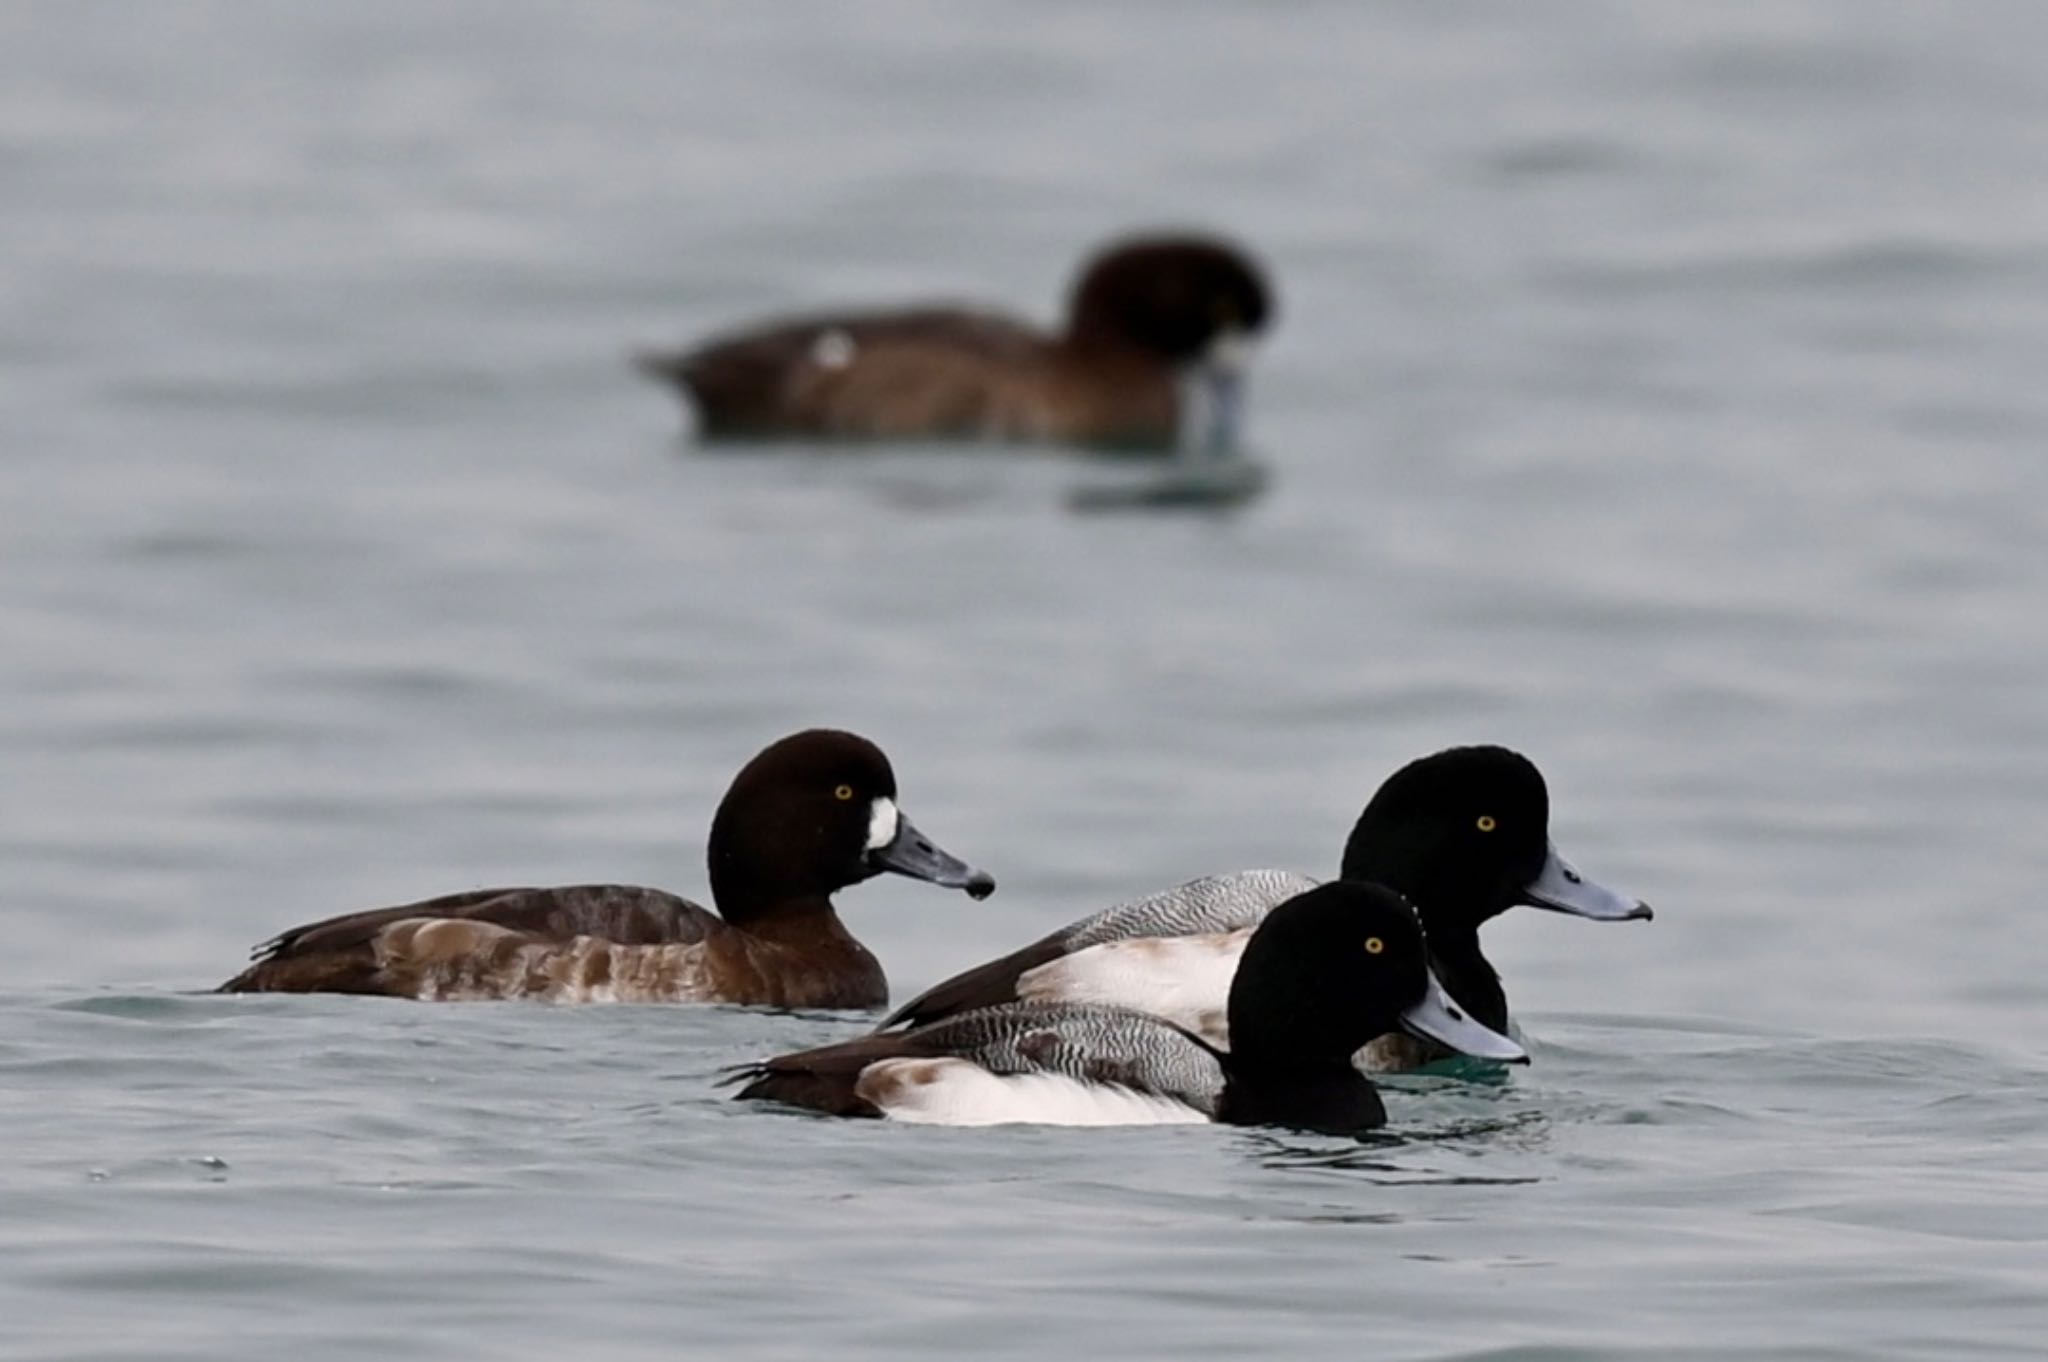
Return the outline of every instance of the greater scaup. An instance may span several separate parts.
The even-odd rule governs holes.
[[[698,408],[700,435],[708,439],[934,439],[1165,447],[1183,436],[1206,449],[1234,449],[1241,408],[1244,344],[1267,325],[1275,304],[1260,268],[1229,243],[1191,235],[1161,235],[1120,240],[1094,258],[1075,284],[1064,330],[1055,336],[994,312],[937,307],[780,320],[677,352],[643,354],[637,362],[648,374],[677,386]]]
[[[1351,1064],[1353,1053],[1374,1037],[1400,1027],[1462,1052],[1510,1062],[1527,1059],[1516,1043],[1460,1014],[1430,973],[1423,929],[1412,907],[1383,886],[1340,881],[1294,896],[1266,914],[1244,947],[1228,992],[1230,1051],[1153,1014],[1099,1004],[1023,1002],[970,1011],[906,1032],[881,1033],[748,1066],[735,1076],[748,1082],[739,1097],[783,1102],[836,1114],[958,1126],[1022,1122],[1097,1125],[1215,1122],[1350,1134],[1384,1124],[1386,1112],[1374,1085]]]
[[[886,871],[962,889],[977,900],[994,891],[994,879],[949,855],[923,836],[897,806],[894,772],[880,748],[853,733],[812,729],[784,738],[757,754],[735,777],[712,822],[707,848],[712,896],[719,915],[659,889],[612,885],[477,890],[398,907],[348,914],[288,931],[256,948],[253,965],[219,988],[221,992],[337,992],[393,995],[428,1000],[535,998],[561,1002],[718,1002],[786,1007],[863,1008],[887,1002],[886,978],[876,959],[841,925],[830,894]]]
[[[1340,879],[1385,883],[1413,901],[1426,926],[1433,968],[1457,1001],[1481,1024],[1505,1033],[1510,1020],[1500,978],[1480,950],[1478,928],[1513,905],[1526,904],[1599,920],[1650,919],[1650,907],[1590,882],[1560,856],[1548,835],[1548,794],[1542,775],[1526,757],[1499,746],[1449,749],[1412,762],[1385,781],[1358,819],[1344,849]],[[1017,1000],[1108,1003],[1134,1007],[1169,1018],[1219,1044],[1229,1044],[1224,1000],[1250,931],[1274,905],[1316,884],[1291,871],[1259,870],[1199,879],[1081,920],[1011,954],[941,982],[897,1009],[882,1026],[922,1025],[959,1012]],[[1425,1045],[1390,1035],[1359,1058],[1368,1069],[1399,1069],[1437,1058]]]

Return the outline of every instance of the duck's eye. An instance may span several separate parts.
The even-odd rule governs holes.
[[[850,801],[854,796],[853,787],[847,784],[840,784],[834,791],[835,798],[840,801]]]
[[[1497,826],[1497,820],[1491,815],[1480,815],[1476,821],[1477,829],[1483,833],[1489,833],[1495,830]]]
[[[1385,948],[1385,944],[1382,938],[1375,936],[1366,938],[1364,945],[1366,952],[1372,955],[1382,954]]]

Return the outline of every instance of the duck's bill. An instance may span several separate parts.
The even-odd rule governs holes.
[[[1423,999],[1401,1014],[1401,1027],[1415,1036],[1432,1041],[1464,1055],[1512,1063],[1527,1063],[1529,1058],[1525,1050],[1513,1040],[1474,1020],[1452,1000],[1431,970]]]
[[[962,889],[975,899],[985,898],[994,892],[996,885],[992,876],[958,859],[924,836],[908,818],[892,808],[893,828],[877,828],[877,832],[888,831],[867,853],[867,864],[872,872],[891,872],[930,882],[945,887]]]
[[[1616,892],[1587,879],[1560,855],[1553,843],[1548,846],[1546,860],[1538,876],[1523,889],[1522,902],[1535,907],[1601,921],[1651,920],[1654,912],[1646,902]]]
[[[1195,453],[1225,456],[1239,452],[1245,402],[1245,382],[1254,343],[1241,332],[1229,331],[1219,335],[1198,361],[1195,371],[1195,397],[1201,409],[1199,419],[1189,427],[1196,432],[1192,446]]]

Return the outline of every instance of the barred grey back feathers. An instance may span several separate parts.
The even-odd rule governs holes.
[[[1260,869],[1194,879],[1169,890],[1113,906],[1074,924],[1063,936],[1063,944],[1069,952],[1112,941],[1146,937],[1168,937],[1231,932],[1256,925],[1273,907],[1318,886],[1317,880],[1284,870]]]
[[[1002,1075],[1055,1074],[1083,1081],[1111,1084],[1179,1100],[1213,1117],[1217,1114],[1225,1077],[1216,1053],[1183,1029],[1138,1011],[1097,1004],[1069,1003],[1019,1003],[970,1011],[930,1024],[917,1032],[920,1049],[957,1056]]]

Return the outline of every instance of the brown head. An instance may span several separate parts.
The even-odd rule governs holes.
[[[1136,352],[1194,376],[1190,397],[1196,414],[1181,416],[1182,431],[1198,449],[1234,451],[1241,417],[1245,347],[1270,321],[1276,304],[1263,272],[1243,253],[1227,243],[1194,235],[1161,235],[1126,239],[1097,255],[1082,273],[1072,292],[1065,343],[1078,349]]]
[[[873,743],[852,733],[819,729],[797,733],[771,744],[739,771],[714,816],[707,850],[713,898],[722,916],[736,923],[786,907],[819,902],[839,889],[887,871],[963,889],[976,898],[986,897],[995,887],[992,877],[951,856],[922,835],[897,806],[895,775],[885,755]]]
[[[1220,337],[1255,335],[1265,327],[1274,309],[1271,291],[1260,270],[1241,251],[1224,242],[1191,235],[1163,235],[1124,239],[1094,257],[1076,282],[1070,299],[1068,333],[1070,340],[1127,345],[1165,358],[1177,365],[1190,364],[1209,351]]]

